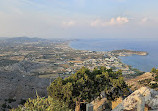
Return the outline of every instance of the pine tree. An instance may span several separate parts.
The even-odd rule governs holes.
[[[116,98],[125,94],[128,92],[128,87],[123,79],[121,70],[114,72],[110,69],[106,69],[105,67],[97,68],[96,68],[92,71],[84,67],[83,67],[73,75],[65,79],[57,78],[48,88],[48,94],[53,98],[55,98],[63,101],[67,103],[71,109],[75,109],[73,108],[77,107],[75,108],[79,110],[80,108],[80,104],[86,102],[90,102],[99,96],[102,91],[105,91],[106,96],[107,94],[107,99],[111,101],[116,99]]]

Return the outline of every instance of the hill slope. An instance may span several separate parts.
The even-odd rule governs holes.
[[[129,86],[131,86],[131,90],[133,90],[133,91],[138,89],[144,86],[147,86],[145,85],[149,83],[148,82],[152,81],[153,79],[152,73],[148,72],[145,73],[132,79],[127,79],[126,82],[128,85]],[[143,82],[142,84],[140,83]]]

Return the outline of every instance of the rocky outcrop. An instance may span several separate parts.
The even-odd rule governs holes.
[[[120,104],[114,109],[111,111],[119,111],[128,110],[132,111],[130,110],[135,111],[144,111],[145,106],[150,110],[155,110],[157,111],[158,109],[158,91],[156,91],[152,89],[145,87],[143,87],[139,89],[134,92],[126,98],[125,98],[121,104]]]

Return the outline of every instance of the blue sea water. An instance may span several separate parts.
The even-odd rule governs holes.
[[[109,51],[121,49],[126,49],[138,51],[147,51],[149,54],[146,56],[140,56],[136,55],[125,57],[119,57],[121,58],[122,62],[132,66],[133,67],[139,69],[139,70],[148,72],[150,71],[152,67],[158,67],[158,39],[77,39],[79,40],[72,41],[70,44],[71,47],[76,49],[83,50],[100,51]]]

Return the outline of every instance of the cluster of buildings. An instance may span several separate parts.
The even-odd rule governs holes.
[[[5,47],[3,48],[3,52],[2,54],[6,56],[1,56],[1,59],[9,60],[9,61],[13,60],[17,60],[17,62],[25,61],[29,61],[28,62],[24,62],[24,64],[26,63],[28,64],[23,66],[27,66],[28,66],[29,72],[32,75],[38,75],[39,77],[46,78],[53,77],[55,78],[60,76],[65,77],[70,76],[68,75],[73,74],[82,67],[86,67],[92,70],[96,67],[104,66],[105,67],[109,69],[111,68],[115,71],[121,69],[124,75],[129,74],[135,74],[135,72],[131,70],[129,66],[121,62],[117,55],[112,52],[101,52],[95,51],[77,50],[73,49],[69,46],[68,42],[63,42],[59,43],[51,43],[47,44],[39,43],[33,44],[35,43],[29,44],[20,44],[18,48],[17,46],[11,48],[9,47]],[[8,54],[8,50],[10,50],[10,53],[8,57]],[[24,71],[27,70],[23,67]]]
[[[112,56],[111,53],[108,53],[108,56],[104,56],[104,58],[92,59],[87,59],[83,61],[68,61],[68,63],[72,63],[73,65],[73,66],[68,68],[65,73],[68,74],[75,73],[76,69],[78,69],[82,67],[86,67],[91,70],[92,70],[96,67],[103,66],[107,68],[107,69],[111,69],[110,68],[114,70],[112,71],[116,71],[120,69],[121,69],[123,74],[125,75],[126,74],[135,74],[135,72],[131,70],[129,66],[121,62],[121,61],[117,56],[116,58],[113,54]]]

